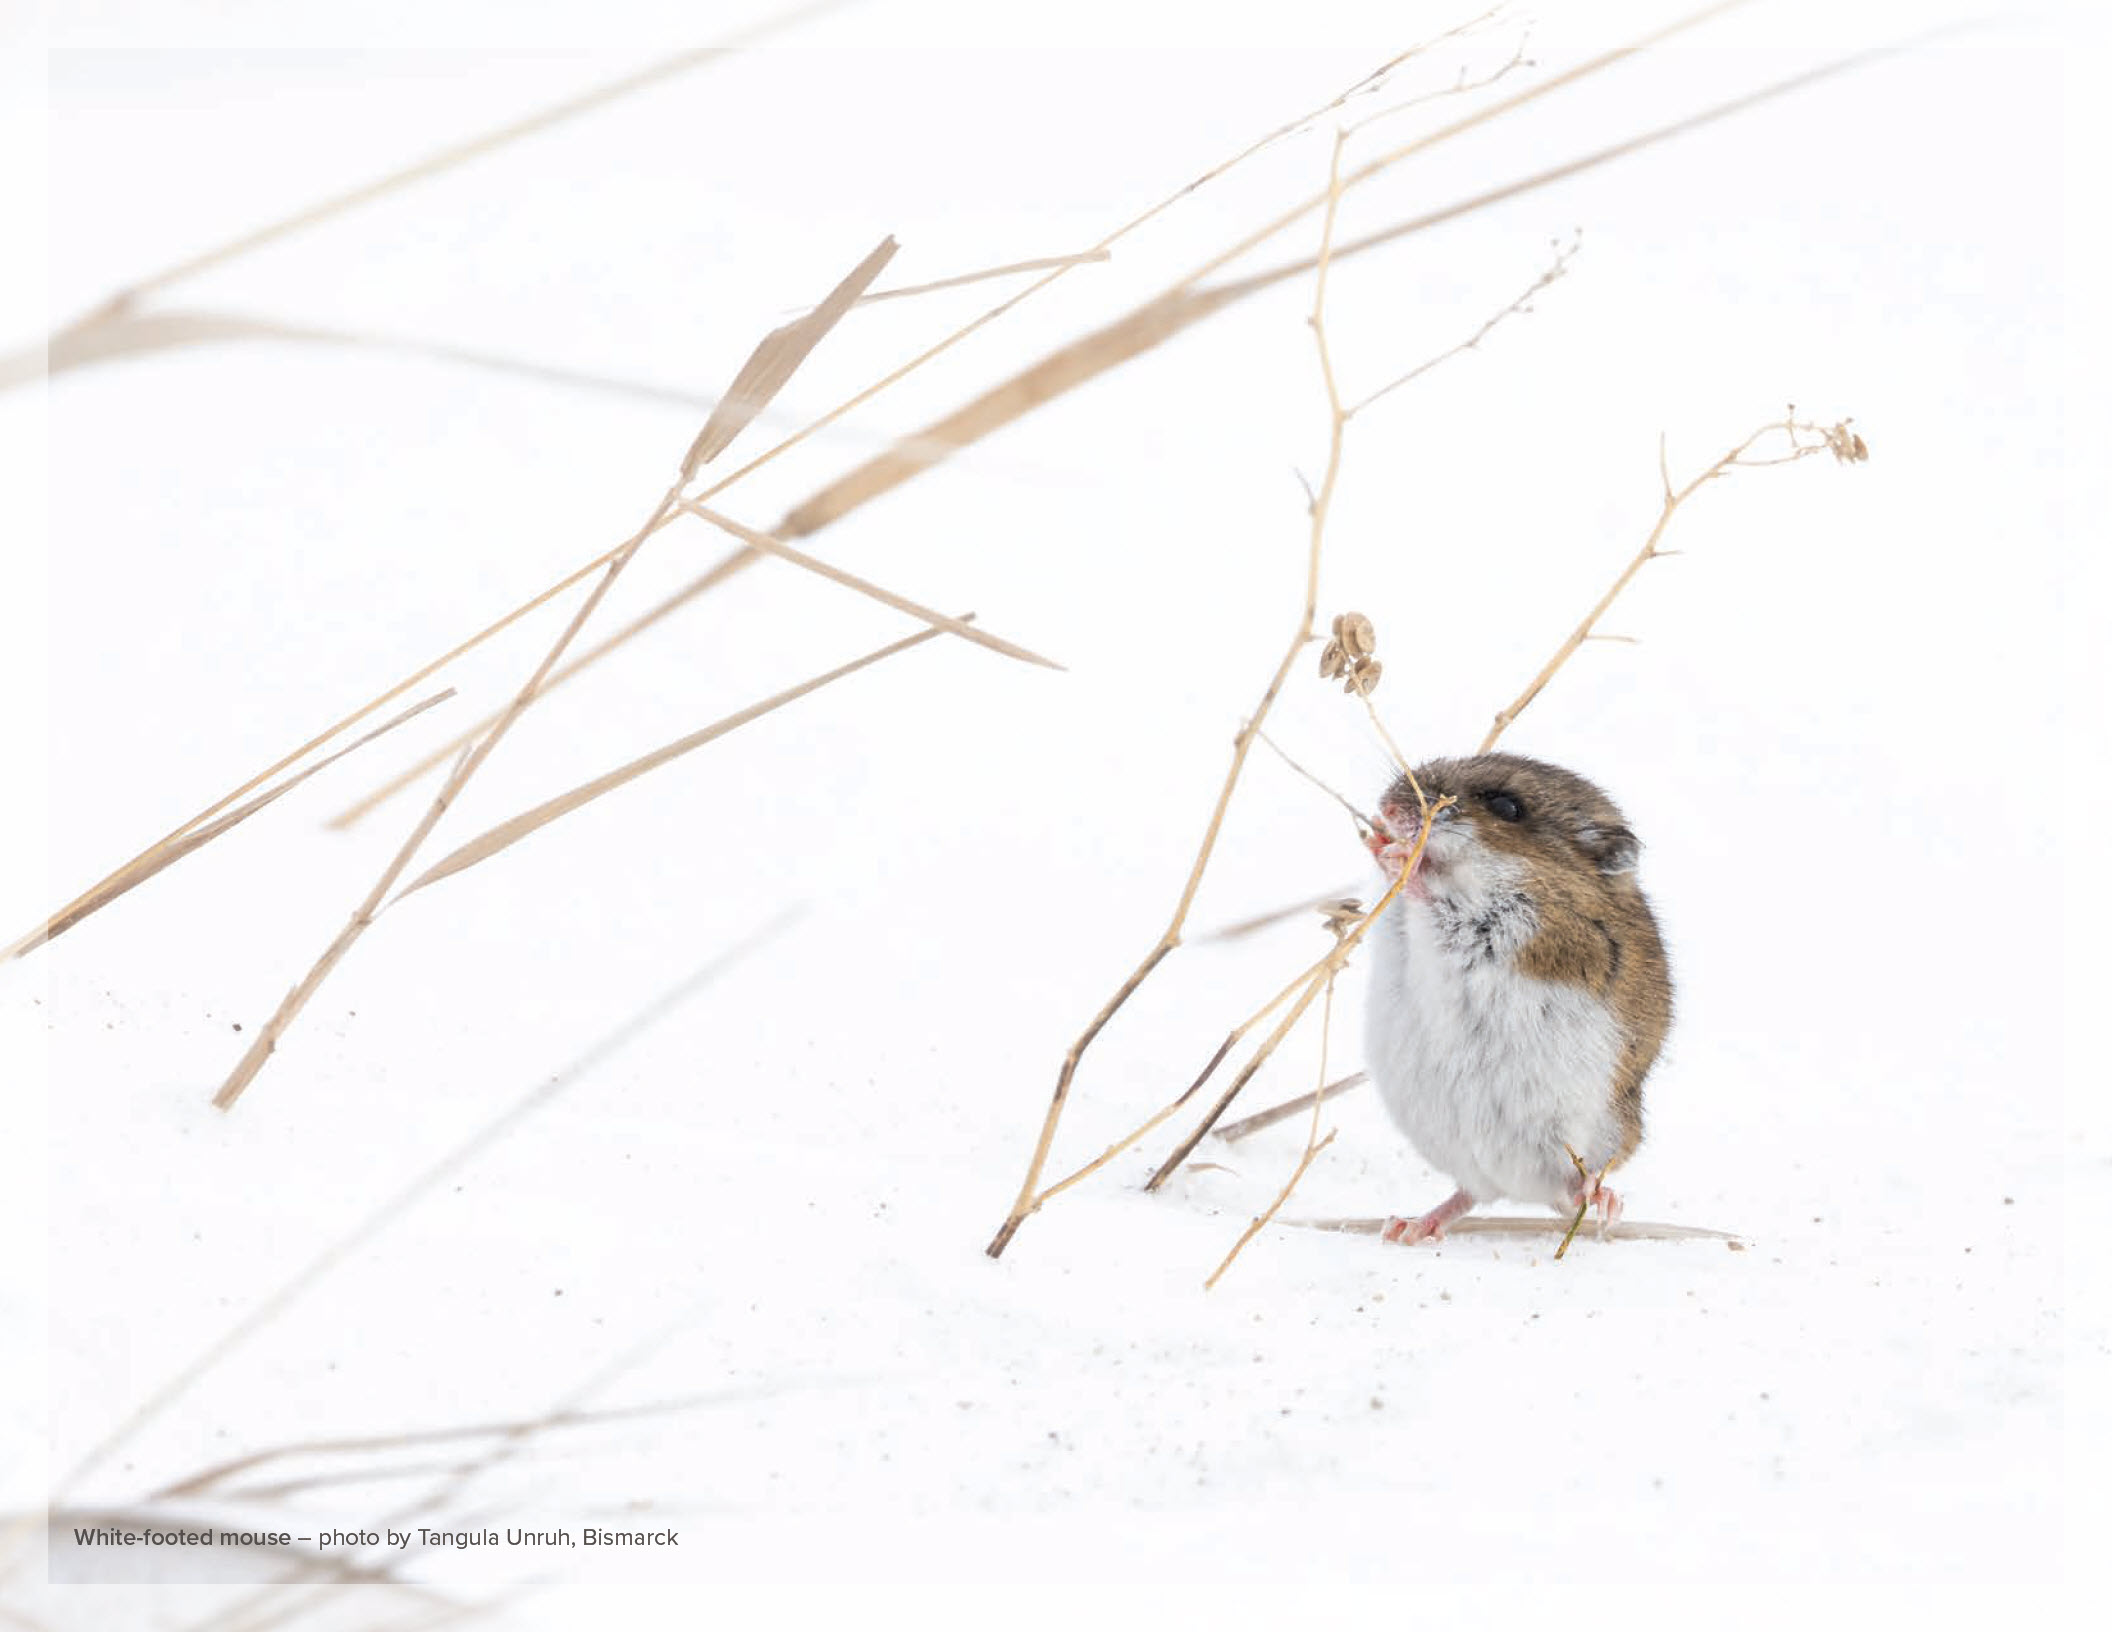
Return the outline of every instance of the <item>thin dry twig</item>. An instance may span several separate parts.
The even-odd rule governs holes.
[[[1324,1149],[1333,1142],[1338,1130],[1331,1130],[1324,1139],[1319,1136],[1320,1111],[1326,1099],[1327,1057],[1331,1028],[1334,973],[1329,973],[1323,1003],[1318,1078],[1321,1085],[1312,1096],[1312,1114],[1307,1141],[1300,1159],[1280,1190],[1263,1213],[1254,1219],[1205,1282],[1205,1290],[1212,1290],[1244,1249],[1278,1213],[1306,1172]]]
[[[1593,638],[1596,624],[1647,563],[1665,553],[1658,547],[1669,524],[1682,505],[1700,489],[1736,468],[1761,468],[1798,461],[1818,453],[1832,452],[1838,462],[1856,462],[1868,457],[1868,448],[1847,419],[1830,426],[1795,420],[1793,407],[1783,419],[1762,425],[1678,490],[1672,489],[1661,437],[1659,465],[1663,490],[1660,512],[1641,549],[1516,699],[1498,712],[1476,751],[1485,754],[1587,639]],[[1786,437],[1787,451],[1775,457],[1750,459],[1745,456],[1761,439],[1778,431]]]
[[[684,487],[699,465],[722,451],[820,340],[828,325],[804,319],[765,336],[744,366],[728,396],[736,406],[714,414],[684,457],[678,480],[669,487],[645,523],[611,557],[601,577],[498,720],[454,768],[414,828],[336,938],[262,1028],[212,1102],[220,1109],[232,1107],[270,1058],[282,1034],[343,957],[371,925],[382,903],[458,794],[537,697],[546,678],[647,538],[677,512]],[[835,322],[873,280],[895,250],[890,236],[841,281],[815,311]]]
[[[1277,1026],[1195,1132],[1154,1176],[1148,1188],[1153,1188],[1185,1159],[1226,1107],[1294,1027],[1327,980],[1342,967],[1373,921],[1391,904],[1410,872],[1406,867],[1369,914],[1356,921],[1333,950],[1240,1027],[1218,1048],[1195,1081],[1180,1095],[1086,1164],[1038,1193],[1026,1211],[1029,1216],[1049,1200],[1097,1172],[1153,1132],[1194,1098],[1225,1058],[1239,1035],[1296,992],[1298,1000],[1292,1012]]]
[[[1308,1144],[1294,1170],[1283,1187],[1262,1214],[1252,1220],[1228,1253],[1204,1283],[1205,1290],[1212,1290],[1246,1246],[1275,1216],[1314,1161],[1335,1139],[1339,1130],[1330,1130],[1323,1140]]]
[[[498,824],[458,847],[405,887],[395,899],[399,900],[433,883],[495,857],[548,824],[758,718],[852,674],[937,637],[942,629],[931,627],[887,645],[737,711]],[[966,622],[973,613],[947,623]]]
[[[1530,40],[1530,26],[1521,28],[1511,56],[1495,68],[1475,77],[1462,66],[1452,83],[1419,93],[1371,113],[1347,126],[1347,134],[1357,135],[1374,125],[1387,121],[1443,98],[1470,93],[1494,84],[1521,67],[1535,66],[1526,55]],[[1478,21],[1486,21],[1493,17],[1493,12]]]
[[[1482,341],[1507,318],[1531,313],[1533,299],[1567,273],[1568,265],[1580,246],[1580,230],[1566,246],[1557,243],[1554,260],[1519,296],[1491,316],[1469,337],[1448,350],[1424,361],[1358,401],[1348,409],[1349,416],[1354,416],[1452,358],[1477,349]]]
[[[1260,734],[1260,739],[1288,768],[1339,804],[1347,811],[1361,836],[1373,830],[1371,820],[1359,807],[1292,757],[1265,731]],[[1233,931],[1220,932],[1228,935]]]

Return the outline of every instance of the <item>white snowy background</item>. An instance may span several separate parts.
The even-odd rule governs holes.
[[[160,1517],[318,1528],[418,1524],[679,1526],[679,1551],[418,1554],[397,1568],[470,1601],[527,1578],[631,1585],[628,1614],[680,1613],[701,1583],[1592,1584],[1536,1613],[1617,1613],[1619,1583],[2047,1588],[2087,1560],[2080,1479],[2101,1429],[2107,1120],[2075,1057],[2107,960],[2081,895],[2102,836],[2100,512],[2076,501],[2098,460],[2077,101],[2103,94],[2058,15],[1979,23],[1337,268],[1329,330],[1354,395],[1471,335],[1581,232],[1568,274],[1490,336],[1353,424],[1320,598],[1378,623],[1386,721],[1412,755],[1466,751],[1641,542],[1656,514],[1660,433],[1677,480],[1783,409],[1857,423],[1873,459],[1734,474],[1695,500],[1609,623],[1505,740],[1599,779],[1634,819],[1681,996],[1626,1192],[1631,1216],[1735,1230],[1748,1246],[1454,1239],[1434,1251],[1272,1227],[1212,1293],[1201,1282],[1297,1160],[1301,1120],[1143,1196],[1162,1137],[1048,1206],[994,1264],[982,1249],[1012,1201],[1065,1046],[1164,927],[1240,724],[1295,623],[1325,419],[1302,278],[1239,304],[815,536],[811,549],[1066,663],[1059,675],[937,640],[706,748],[382,915],[230,1114],[209,1096],[397,847],[423,802],[401,796],[346,834],[321,824],[518,685],[577,602],[553,604],[446,675],[462,692],[1,975],[22,1277],[9,1289],[9,1503],[134,1512],[166,1485],[243,1454],[587,1412],[618,1415],[536,1434],[292,1453]],[[19,749],[0,927],[9,936],[318,728],[631,531],[755,340],[894,233],[890,285],[1077,249],[1469,7],[1320,7],[1307,19],[1167,12],[1030,25],[871,0],[186,281],[159,303],[395,337],[404,347],[237,341],[130,357],[0,396],[0,441],[48,448],[48,493],[7,492]],[[7,340],[24,346],[146,272],[650,60],[660,37],[613,17],[601,51],[546,16],[308,36],[252,7],[186,26],[182,8],[48,20],[49,286]],[[790,566],[761,563],[536,706],[473,783],[428,852],[912,626]],[[1307,918],[1231,944],[1207,930],[1365,877],[1340,807],[1258,753],[1181,950],[1087,1056],[1051,1172],[1067,1171],[1184,1086],[1226,1031],[1325,945]],[[1134,303],[1325,182],[1328,120],[1214,183],[719,501],[758,527],[864,456]],[[1345,237],[1420,213],[1928,23],[1921,10],[1754,5],[1395,171],[1344,200]],[[726,461],[746,459],[1009,293],[996,282],[854,312]],[[1357,1095],[1286,1215],[1369,1215],[1426,1206],[1447,1188]],[[3,1587],[45,1626],[198,1625],[254,1588],[45,1588],[34,1548]],[[1387,774],[1359,710],[1298,667],[1271,734],[1354,799]],[[726,541],[686,522],[646,547],[586,638],[686,582]],[[1533,20],[1529,84],[1674,12],[1570,7]],[[1500,64],[1526,11],[1401,73],[1396,96]],[[531,379],[415,352],[470,349],[657,387],[660,397]],[[1307,1088],[1321,1066],[1310,1027],[1251,1086],[1248,1110]],[[393,1625],[414,1603],[287,1600],[308,1624]],[[1337,995],[1329,1070],[1358,1064],[1361,969]],[[577,1625],[587,1598],[513,1595],[502,1623]],[[1443,99],[1353,146],[1368,153],[1477,104]],[[1315,215],[1231,270],[1311,254]]]

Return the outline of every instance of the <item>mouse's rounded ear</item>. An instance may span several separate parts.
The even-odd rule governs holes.
[[[1586,824],[1579,830],[1578,837],[1580,844],[1604,874],[1614,875],[1635,870],[1641,845],[1633,832],[1622,824],[1600,825]]]

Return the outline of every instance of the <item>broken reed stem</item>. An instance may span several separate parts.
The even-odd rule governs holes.
[[[1312,637],[1317,614],[1320,558],[1328,509],[1340,468],[1345,421],[1323,339],[1321,354],[1331,421],[1328,459],[1322,483],[1311,507],[1304,598],[1298,625],[1257,704],[1235,738],[1232,759],[1172,917],[1155,947],[1067,1052],[1014,1207],[986,1249],[991,1257],[1000,1257],[1024,1219],[1040,1205],[1039,1185],[1080,1058],[1105,1024],[1165,956],[1175,948],[1212,855],[1249,753],[1301,651]],[[1340,164],[1345,137],[1338,132],[1331,152],[1329,198],[1322,231],[1322,253],[1312,320],[1317,330],[1323,315],[1328,254],[1341,193]]]
[[[1641,549],[1516,699],[1498,713],[1476,751],[1485,754],[1579,648],[1592,637],[1598,622],[1649,561],[1671,552],[1660,549],[1660,543],[1676,512],[1701,488],[1736,468],[1759,468],[1796,462],[1819,452],[1833,451],[1837,460],[1852,461],[1867,457],[1867,449],[1845,420],[1829,427],[1793,419],[1794,413],[1761,426],[1677,491],[1672,488],[1662,436],[1659,453],[1662,495],[1660,512]],[[1777,430],[1785,434],[1791,446],[1786,455],[1751,461],[1743,457],[1763,437]],[[1809,444],[1800,440],[1803,433],[1819,438]]]
[[[666,492],[650,518],[614,556],[600,579],[501,716],[447,777],[426,811],[338,935],[299,984],[290,991],[213,1098],[216,1109],[230,1109],[267,1062],[279,1039],[336,965],[371,925],[381,904],[460,791],[537,696],[542,683],[646,539],[675,512],[682,487],[680,480]]]
[[[1319,1137],[1320,1111],[1326,1097],[1327,1059],[1331,1029],[1334,974],[1331,970],[1328,976],[1323,1001],[1320,1041],[1319,1085],[1312,1096],[1312,1115],[1306,1145],[1299,1161],[1270,1205],[1252,1221],[1205,1282],[1205,1291],[1212,1290],[1246,1246],[1274,1218],[1320,1152],[1333,1142],[1338,1130],[1331,1130],[1324,1140]]]
[[[1360,1070],[1328,1084],[1312,1093],[1302,1095],[1218,1129],[1218,1137],[1226,1143],[1234,1143],[1283,1121],[1303,1110],[1336,1097],[1368,1080],[1367,1073]]]

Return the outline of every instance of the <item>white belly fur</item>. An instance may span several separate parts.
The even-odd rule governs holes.
[[[1405,896],[1373,927],[1373,981],[1367,1020],[1367,1068],[1391,1117],[1423,1157],[1481,1203],[1507,1197],[1566,1209],[1575,1175],[1565,1145],[1596,1173],[1617,1153],[1620,1135],[1610,1096],[1621,1043],[1613,1015],[1592,993],[1573,985],[1544,981],[1514,972],[1507,957],[1494,960],[1462,955],[1444,942],[1430,903]]]

